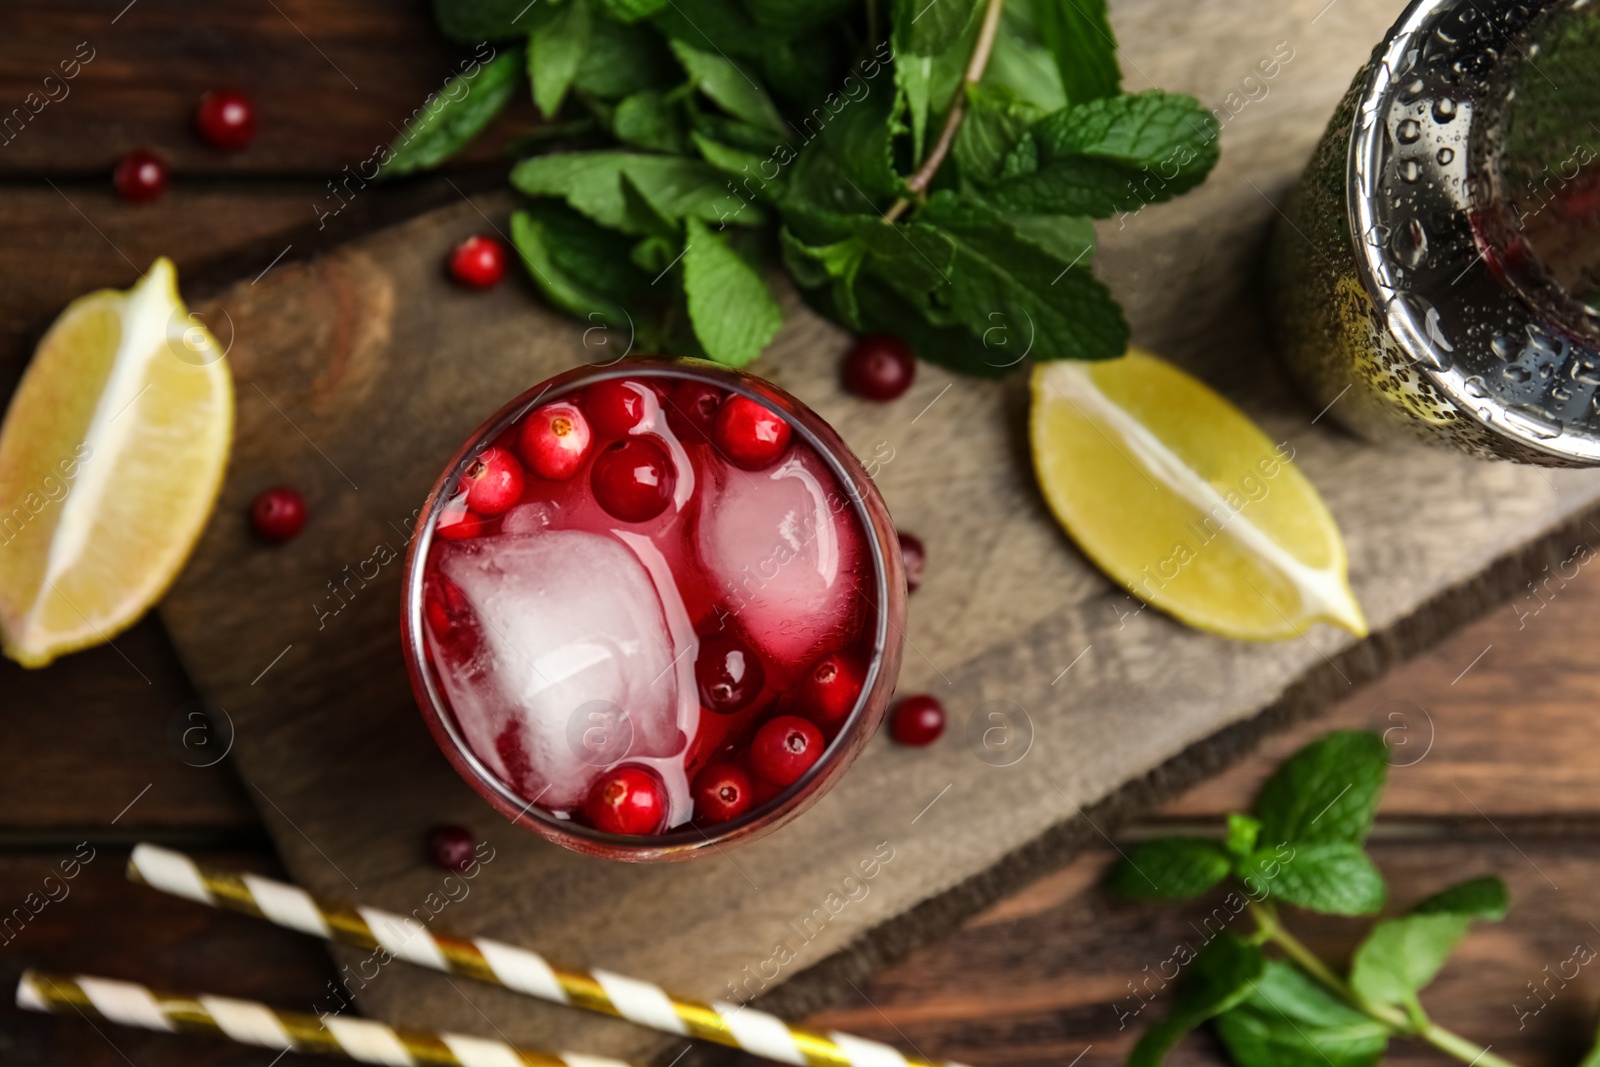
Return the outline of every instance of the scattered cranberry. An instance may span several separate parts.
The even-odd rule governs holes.
[[[123,200],[133,203],[146,203],[159,198],[165,191],[169,182],[169,172],[166,164],[161,157],[147,150],[135,149],[124,155],[115,168],[113,177],[115,190]]]
[[[666,399],[669,426],[681,440],[702,444],[708,439],[724,397],[723,391],[708,383],[684,378],[671,387]]]
[[[904,342],[892,336],[879,334],[862,338],[847,355],[842,366],[842,376],[845,387],[851,392],[866,399],[883,402],[898,398],[910,388],[915,376],[915,358]]]
[[[898,703],[892,715],[890,729],[892,738],[901,744],[918,747],[928,745],[942,735],[946,722],[946,715],[942,703],[933,696],[924,694],[908,697]]]
[[[299,533],[304,526],[307,515],[304,499],[298,491],[288,486],[277,486],[263,491],[253,501],[250,510],[250,520],[255,533],[259,538],[272,543],[280,543],[290,540]]]
[[[764,671],[759,657],[742,642],[730,635],[718,634],[701,641],[695,667],[701,700],[711,711],[721,714],[731,714],[747,706],[761,691],[764,680]]]
[[[494,237],[483,235],[475,235],[464,240],[452,250],[448,262],[450,275],[458,283],[469,288],[486,289],[496,285],[504,276],[506,265],[506,253],[504,245]]]
[[[490,519],[471,510],[467,506],[464,498],[459,498],[448,503],[442,508],[436,527],[438,534],[449,540],[461,540],[478,536],[486,531],[489,525]]]
[[[756,773],[774,785],[787,786],[799,779],[819,759],[824,746],[821,732],[811,721],[792,715],[780,715],[770,720],[757,731],[750,745],[750,761]]]
[[[903,560],[908,592],[914,593],[922,583],[926,567],[926,551],[923,542],[914,535],[900,532],[898,536]]]
[[[825,728],[833,729],[841,725],[854,708],[859,697],[864,681],[861,671],[853,659],[843,653],[835,652],[818,659],[795,689],[796,710]]]
[[[695,810],[699,817],[708,822],[718,823],[730,820],[742,814],[751,807],[754,793],[753,784],[747,772],[735,763],[717,763],[708,766],[697,775],[691,787]]]
[[[570,478],[577,472],[588,452],[593,437],[589,422],[573,403],[558,402],[543,406],[528,416],[521,428],[518,447],[524,461],[538,476],[549,480],[560,481]]]
[[[713,432],[717,448],[730,462],[746,470],[760,470],[772,465],[787,448],[791,433],[789,424],[781,415],[760,403],[742,396],[735,396],[728,399],[717,414]]]
[[[641,767],[623,766],[609,772],[596,781],[589,794],[586,811],[592,824],[601,831],[614,834],[639,836],[657,833],[665,819],[666,801],[664,788],[655,774]]]
[[[247,147],[255,137],[256,129],[255,109],[250,96],[235,90],[213,90],[202,94],[196,116],[196,125],[201,137],[214,147],[227,151],[236,151]]]
[[[658,516],[670,502],[675,482],[675,473],[670,459],[661,445],[644,437],[629,437],[611,444],[598,455],[591,470],[591,489],[596,500],[607,513],[626,522],[643,522]]]
[[[641,383],[624,379],[606,379],[590,387],[586,394],[584,404],[596,432],[603,437],[625,437],[642,422],[646,413],[646,397],[651,391]]]
[[[478,455],[462,477],[462,483],[466,488],[466,503],[471,510],[481,515],[492,516],[502,514],[516,504],[523,492],[524,482],[522,467],[511,453],[499,447],[491,446]]]
[[[471,832],[462,826],[446,824],[434,827],[428,834],[427,847],[430,860],[436,866],[447,871],[466,872],[475,862],[475,843]]]

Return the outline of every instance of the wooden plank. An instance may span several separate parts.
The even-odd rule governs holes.
[[[399,565],[381,566],[332,617],[326,585],[396,549],[439,465],[481,417],[519,389],[582,357],[580,334],[508,285],[486,295],[450,291],[437,272],[445,248],[510,205],[504,196],[433,214],[218,297],[238,324],[239,444],[221,509],[163,614],[201,690],[238,716],[240,769],[269,801],[264,814],[297,878],[316,889],[408,910],[432,887],[416,849],[427,826],[443,819],[466,822],[493,841],[499,858],[486,878],[503,886],[468,903],[458,923],[570,958],[652,977],[700,996],[722,996],[837,889],[848,865],[890,842],[897,857],[868,895],[803,943],[767,1000],[784,1011],[815,1002],[1069,852],[1093,834],[1078,815],[1100,801],[1122,813],[1212,766],[1260,728],[1245,724],[1265,708],[1316,710],[1484,605],[1557,531],[1600,501],[1597,474],[1484,465],[1442,452],[1374,450],[1318,422],[1280,378],[1262,336],[1252,258],[1275,214],[1267,197],[1293,180],[1337,95],[1393,13],[1379,0],[1258,6],[1211,0],[1184,8],[1132,0],[1116,12],[1131,70],[1217,100],[1280,39],[1304,42],[1268,97],[1227,125],[1222,167],[1201,192],[1107,229],[1098,269],[1127,305],[1137,337],[1220,382],[1279,440],[1290,440],[1348,534],[1355,583],[1380,636],[1359,646],[1325,630],[1273,647],[1230,644],[1140,612],[1085,564],[1048,520],[1033,488],[1020,430],[1026,383],[972,384],[926,367],[913,393],[887,410],[841,397],[834,378],[845,337],[789,303],[790,325],[761,369],[817,408],[861,454],[894,449],[878,480],[899,521],[928,539],[934,567],[912,606],[903,690],[938,689],[953,712],[952,739],[924,753],[871,745],[860,766],[802,821],[737,853],[671,868],[610,865],[566,854],[501,824],[446,768],[413,713],[394,634]],[[427,976],[391,974],[372,986],[363,1003],[377,1014],[466,1027],[486,1011],[513,1037],[639,1057],[669,1052],[665,1043],[604,1020],[575,1020],[486,991],[471,1004]],[[240,509],[268,476],[302,485],[315,518],[298,541],[270,551],[248,540]],[[1034,732],[1029,757],[1006,769],[986,765],[962,739],[996,699],[1017,705]]]
[[[383,0],[344,0],[336,6],[311,0],[280,0],[267,4],[236,0],[207,4],[202,13],[182,0],[142,0],[94,6],[21,0],[8,6],[10,31],[0,43],[0,121],[11,116],[11,125],[0,131],[0,174],[91,173],[107,175],[123,153],[138,146],[163,153],[179,176],[294,173],[314,176],[319,194],[325,181],[341,182],[346,164],[356,168],[403,128],[409,116],[471,56],[494,54],[445,42],[435,31],[425,3],[397,4]],[[232,86],[252,93],[258,112],[258,139],[244,151],[229,154],[208,147],[193,132],[193,115],[202,92]],[[504,141],[529,130],[535,117],[529,94],[519,93],[505,115],[452,166],[468,166],[496,158]]]

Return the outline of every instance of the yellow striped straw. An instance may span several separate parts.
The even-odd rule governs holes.
[[[261,917],[277,925],[365,949],[382,949],[393,957],[431,969],[471,977],[549,1001],[614,1016],[667,1033],[715,1042],[796,1067],[964,1067],[958,1064],[906,1056],[892,1046],[835,1031],[823,1033],[798,1027],[748,1006],[720,1001],[707,1002],[673,995],[654,984],[602,970],[579,970],[553,964],[537,953],[486,938],[464,938],[437,933],[413,919],[370,907],[352,907],[321,901],[299,887],[248,873],[237,873],[201,866],[182,853],[143,843],[136,846],[129,860],[128,877],[163,891],[209,905]]]

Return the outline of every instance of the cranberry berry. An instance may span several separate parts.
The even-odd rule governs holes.
[[[478,536],[488,530],[491,520],[467,507],[464,495],[447,503],[441,510],[436,526],[437,534],[448,540],[462,540]]]
[[[576,405],[566,402],[558,402],[543,406],[528,416],[521,428],[518,445],[523,460],[534,473],[547,480],[562,481],[575,475],[588,453],[593,436],[589,422]]]
[[[466,872],[475,862],[475,843],[469,830],[460,825],[437,825],[428,833],[427,848],[431,862],[440,869],[457,872]]]
[[[824,744],[821,732],[812,722],[794,715],[781,715],[770,720],[757,731],[750,745],[750,761],[756,773],[771,784],[786,787],[800,778],[821,756]]]
[[[504,245],[496,238],[486,235],[477,235],[468,238],[456,246],[451,252],[448,263],[450,276],[459,284],[469,288],[486,289],[496,285],[503,278],[506,267],[506,253]]]
[[[708,438],[724,398],[723,391],[708,383],[685,378],[673,385],[667,395],[665,403],[670,428],[682,440],[694,443],[704,443]]]
[[[280,543],[290,540],[299,533],[305,524],[307,513],[304,499],[298,491],[289,486],[277,486],[263,491],[253,501],[250,510],[250,519],[253,530],[262,540],[273,543]]]
[[[640,383],[624,379],[606,379],[590,387],[584,399],[584,406],[596,432],[603,437],[620,437],[628,435],[644,420],[646,413],[646,397],[652,391]]]
[[[481,515],[492,516],[502,514],[518,502],[523,492],[524,482],[522,467],[510,452],[497,446],[490,446],[478,455],[469,466],[462,478],[462,483],[466,490],[466,503],[471,510]]]
[[[196,126],[202,138],[214,147],[227,151],[235,151],[245,148],[253,141],[256,130],[255,108],[250,97],[236,90],[213,90],[202,94],[196,116]]]
[[[723,404],[717,415],[713,430],[714,441],[720,453],[737,467],[752,471],[765,469],[777,461],[787,448],[791,432],[788,422],[778,413],[755,401],[742,396],[732,396]]]
[[[671,460],[662,446],[653,440],[642,437],[629,437],[609,445],[596,458],[591,471],[591,490],[596,500],[605,511],[617,519],[634,523],[645,522],[662,513],[671,500],[675,481],[675,473]]]
[[[159,198],[165,191],[169,182],[169,172],[166,164],[161,157],[147,150],[135,149],[123,156],[115,169],[113,177],[115,190],[122,199],[132,203],[146,203]]]
[[[796,688],[795,693],[797,704],[794,710],[803,714],[822,727],[832,730],[842,725],[855,706],[863,687],[863,674],[854,659],[843,653],[835,652],[824,656],[815,662]]]
[[[926,568],[926,551],[923,542],[914,535],[900,532],[898,536],[909,594],[916,592],[922,582]]]
[[[866,399],[883,402],[898,398],[910,388],[915,376],[915,358],[903,341],[888,335],[873,335],[861,339],[846,357],[842,367],[843,384],[851,392]]]
[[[730,714],[744,708],[760,693],[764,680],[764,671],[759,657],[742,642],[730,635],[720,634],[703,639],[700,643],[695,669],[701,700],[709,710],[721,714]]]
[[[608,772],[596,781],[590,791],[585,810],[595,828],[607,833],[636,836],[654,834],[662,827],[666,813],[665,789],[657,776],[645,768],[634,766],[623,766]]]
[[[890,729],[892,738],[900,744],[918,747],[928,745],[942,735],[946,722],[946,714],[941,702],[933,696],[923,694],[905,698],[897,705],[892,714]]]
[[[744,813],[752,806],[754,789],[750,776],[743,768],[731,763],[716,763],[708,766],[695,777],[691,790],[696,814],[705,821],[715,823],[726,822]]]

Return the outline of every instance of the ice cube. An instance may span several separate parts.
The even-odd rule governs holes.
[[[819,458],[808,450],[794,447],[786,460],[768,471],[748,472],[725,466],[709,482],[699,524],[700,562],[718,583],[728,611],[764,653],[790,665],[811,653],[850,609],[849,599],[856,594],[856,566],[865,548],[848,502]]]
[[[438,660],[445,691],[467,743],[485,764],[524,797],[558,811],[578,807],[597,774],[624,758],[668,757],[685,746],[673,629],[656,583],[635,552],[612,536],[573,530],[547,531],[532,535],[482,538],[442,545],[439,570],[463,595],[480,629],[480,649],[470,662]],[[684,613],[674,588],[668,589],[677,615]]]

